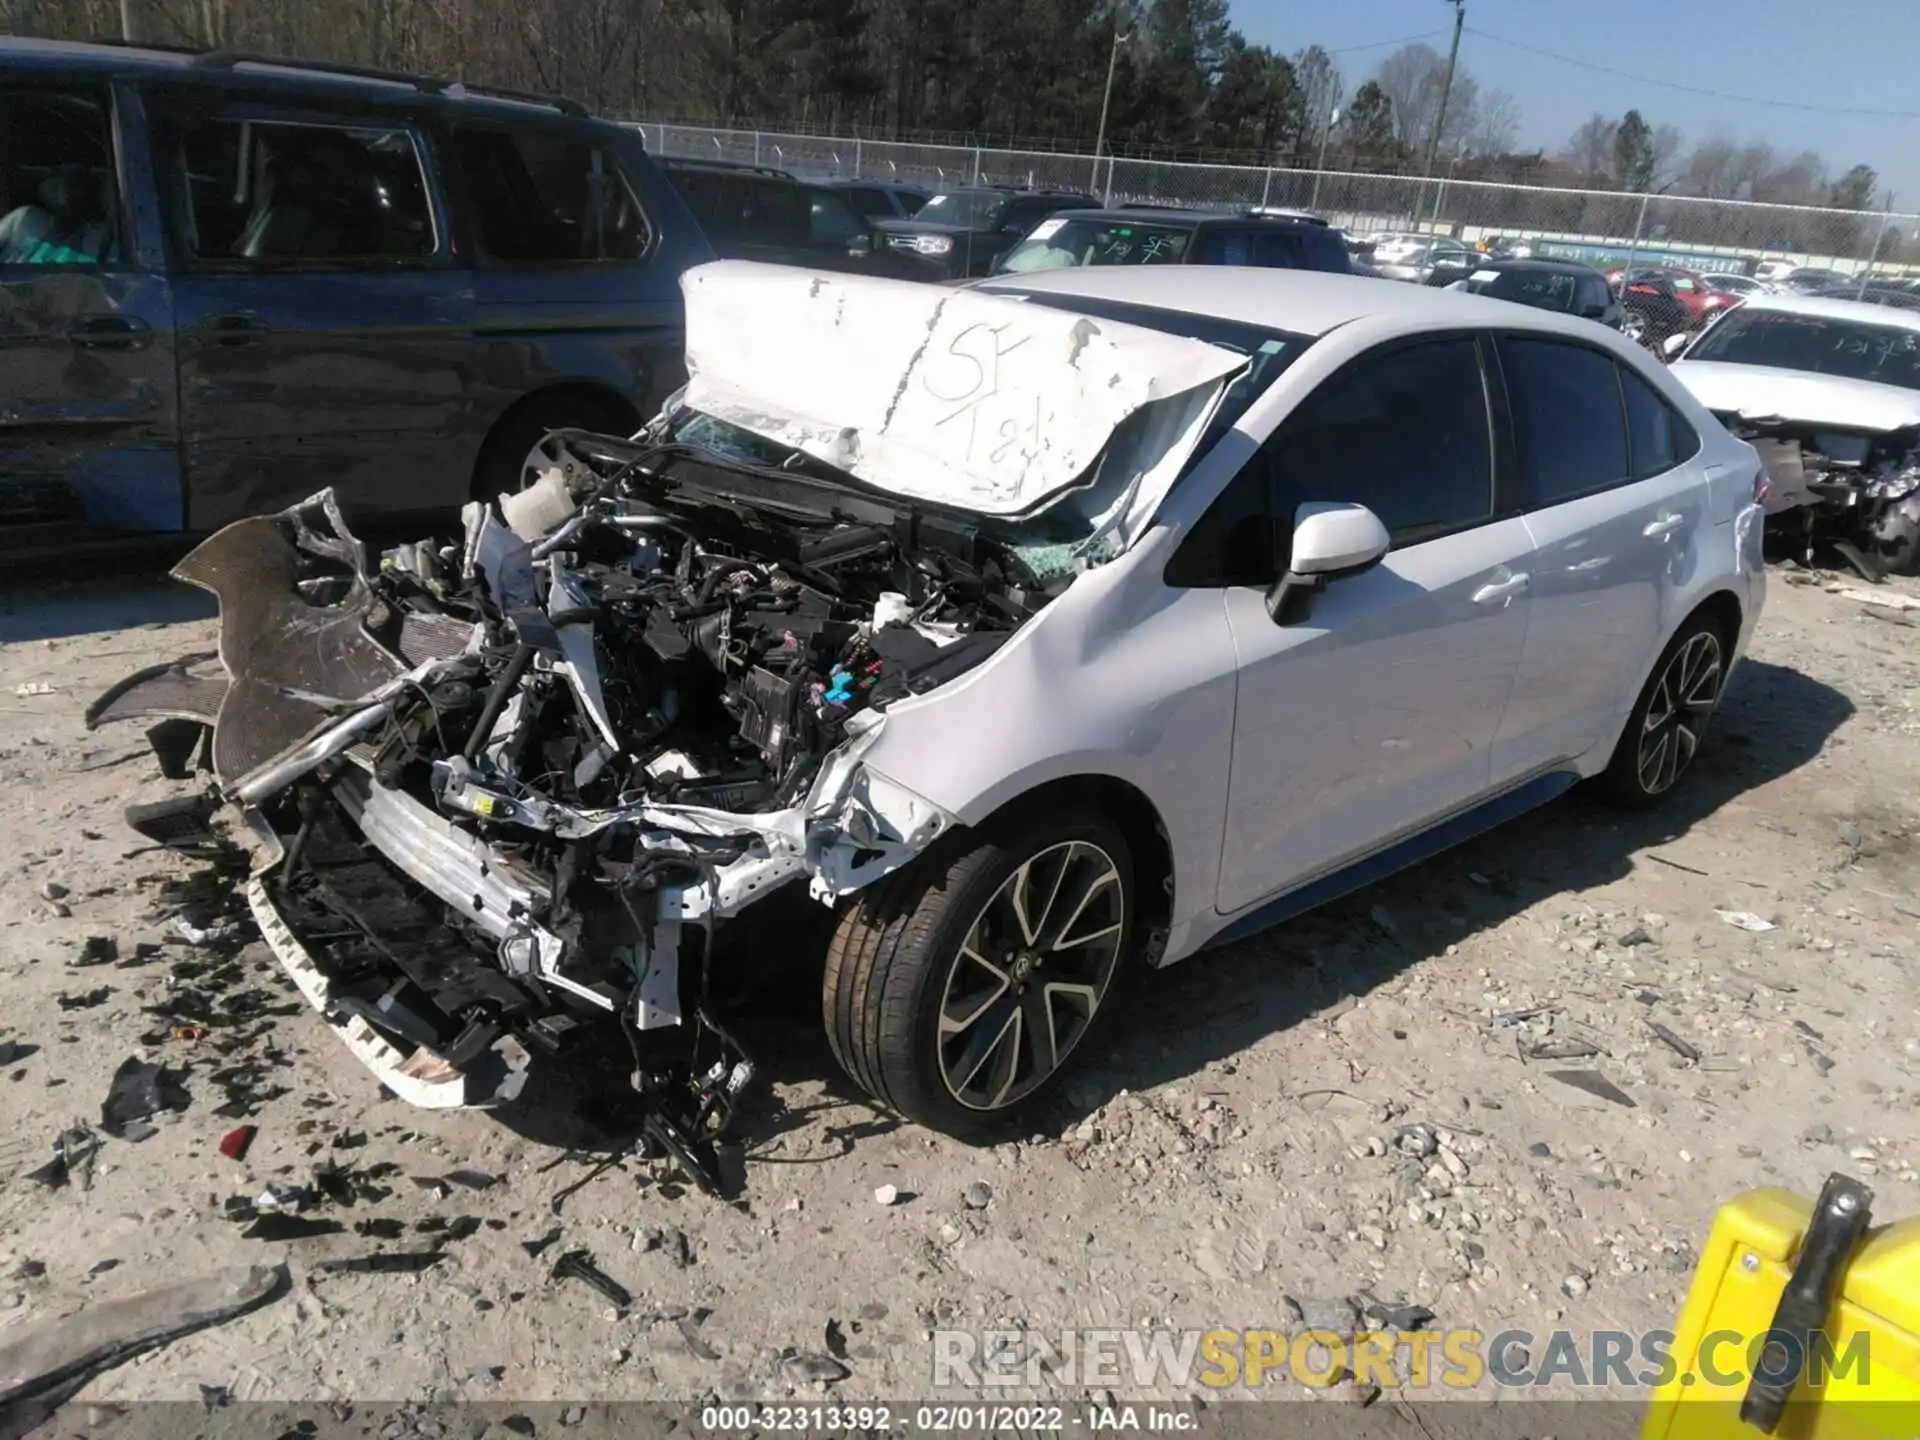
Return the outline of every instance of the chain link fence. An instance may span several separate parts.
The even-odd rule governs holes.
[[[1391,231],[1434,231],[1470,242],[1494,236],[1526,237],[1537,252],[1608,265],[1636,261],[1749,272],[1762,259],[1831,269],[1846,275],[1920,276],[1920,266],[1899,261],[1920,239],[1920,215],[1790,206],[1663,195],[1558,189],[1455,179],[1169,162],[1054,152],[1008,150],[639,122],[652,154],[760,165],[804,176],[897,180],[942,189],[978,185],[1081,191],[1109,203],[1164,203],[1225,209],[1265,205],[1313,210],[1352,235]]]

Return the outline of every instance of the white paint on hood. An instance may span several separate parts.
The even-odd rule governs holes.
[[[1755,419],[1778,417],[1792,421],[1871,431],[1888,431],[1920,423],[1920,392],[1899,386],[1809,372],[1737,363],[1681,360],[1670,367],[1673,375],[1708,409],[1722,413],[1733,412]]]
[[[1121,510],[1129,517],[1152,511],[1188,458],[1228,381],[1248,363],[1245,356],[1205,343],[976,290],[723,260],[690,270],[681,278],[686,300],[688,406],[800,451],[888,492],[994,515],[1026,515],[1086,481],[1124,421],[1152,406],[1107,462],[1128,467]]]

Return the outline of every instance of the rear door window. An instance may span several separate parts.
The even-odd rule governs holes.
[[[111,119],[105,91],[71,85],[55,90],[9,89],[0,93],[0,267],[94,267],[115,264],[121,257],[119,189],[113,156]]]
[[[482,261],[510,265],[632,261],[643,257],[652,245],[652,225],[613,153],[562,130],[463,124],[452,127],[452,152],[468,198],[471,222]]]
[[[405,124],[298,122],[190,113],[184,103],[162,127],[176,242],[188,262],[236,269],[306,264],[333,267],[419,262],[434,255],[440,244],[423,168],[420,138]]]
[[[1554,505],[1623,484],[1631,477],[1626,426],[1617,367],[1610,357],[1576,344],[1506,335],[1497,342],[1511,408],[1520,468],[1523,503],[1530,509]]]
[[[1619,374],[1628,425],[1630,472],[1636,481],[1669,471],[1694,455],[1699,450],[1699,439],[1689,423],[1643,379],[1622,365]]]
[[[1199,263],[1221,265],[1278,268],[1305,268],[1306,259],[1304,247],[1297,235],[1266,230],[1240,230],[1221,228],[1203,232]]]
[[[810,243],[822,247],[847,246],[871,233],[866,222],[838,191],[815,187],[808,192],[808,236]]]

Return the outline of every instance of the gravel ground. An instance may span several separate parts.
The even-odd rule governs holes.
[[[136,845],[119,808],[169,794],[136,730],[87,735],[80,714],[96,691],[132,668],[211,643],[198,597],[138,581],[15,598],[0,619],[0,765],[12,843],[0,886],[0,1098],[0,1348],[46,1321],[157,1284],[244,1263],[289,1263],[290,1296],[99,1376],[83,1399],[199,1398],[204,1385],[256,1400],[558,1400],[927,1396],[933,1327],[1282,1326],[1363,1303],[1422,1305],[1443,1325],[1579,1331],[1670,1326],[1715,1204],[1757,1184],[1812,1193],[1833,1169],[1866,1178],[1886,1219],[1920,1212],[1920,1024],[1913,838],[1920,821],[1920,610],[1866,609],[1845,580],[1778,571],[1762,628],[1696,768],[1668,811],[1625,819],[1578,795],[1283,929],[1142,980],[1109,1044],[1015,1143],[972,1149],[878,1113],[837,1076],[819,1031],[816,967],[756,941],[767,982],[743,1024],[773,1083],[752,1114],[748,1193],[733,1205],[707,1198],[639,1160],[597,1174],[569,1146],[594,1139],[562,1084],[504,1116],[415,1112],[383,1092],[306,1010],[251,933],[195,947],[176,925],[219,918],[205,867]],[[115,1068],[134,1055],[177,1070],[188,1101],[142,1140],[103,1138],[89,1181],[52,1189],[28,1177],[67,1125],[94,1127]],[[324,1166],[336,1196],[308,1213],[339,1228],[291,1241],[247,1237],[227,1206],[271,1183],[307,1186]],[[319,1261],[433,1247],[446,1257],[422,1273],[322,1273]],[[634,1296],[626,1307],[549,1273],[557,1256],[581,1248]],[[220,1138],[240,1123],[258,1127],[244,1161],[223,1157]],[[1741,930],[1718,912],[1756,916],[1772,928]]]

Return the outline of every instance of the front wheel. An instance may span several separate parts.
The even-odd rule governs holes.
[[[835,1056],[851,1077],[883,1104],[930,1128],[958,1135],[974,1134],[1025,1109],[1056,1080],[1106,1015],[1133,951],[1135,900],[1131,855],[1120,829],[1098,811],[1073,807],[1047,812],[1027,810],[979,832],[965,848],[926,858],[860,896],[843,917],[829,950],[822,994],[826,1026]]]
[[[1697,614],[1685,624],[1663,653],[1633,709],[1600,785],[1617,802],[1634,809],[1652,808],[1667,795],[1690,766],[1721,696],[1730,659],[1727,639],[1712,618]]]

